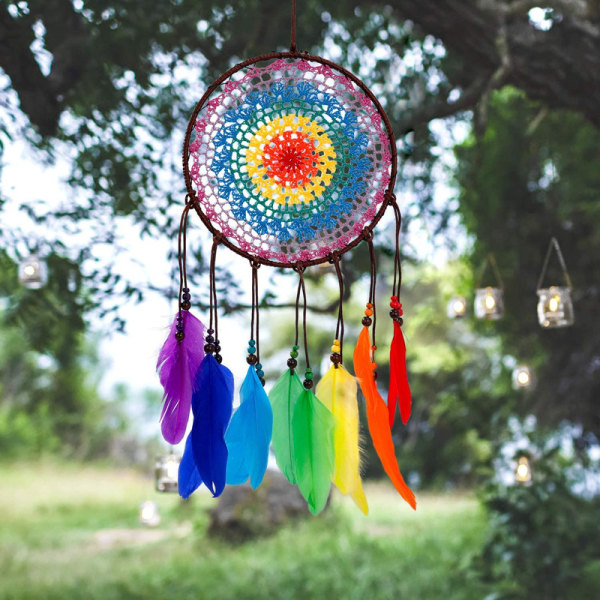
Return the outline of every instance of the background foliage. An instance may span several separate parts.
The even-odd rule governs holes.
[[[597,263],[600,252],[600,149],[599,14],[595,2],[562,0],[541,8],[530,2],[341,1],[332,6],[307,0],[297,16],[300,48],[331,58],[360,75],[381,99],[396,132],[402,164],[397,193],[403,210],[405,275],[403,297],[415,412],[408,426],[394,429],[402,469],[423,486],[481,486],[490,518],[489,543],[473,572],[496,583],[497,593],[529,598],[535,585],[547,595],[569,588],[574,577],[595,565],[599,554],[589,534],[597,500],[576,495],[564,472],[572,466],[595,473],[590,457],[598,446],[600,381],[600,286]],[[149,274],[126,275],[118,266],[128,245],[122,231],[143,241],[173,239],[184,192],[177,159],[188,116],[209,82],[239,59],[288,46],[289,7],[274,0],[210,1],[171,0],[149,5],[144,1],[22,0],[0,2],[0,153],[9,158],[21,147],[32,161],[64,170],[71,193],[62,199],[49,197],[43,182],[31,182],[31,198],[19,198],[4,186],[0,190],[0,447],[3,457],[47,451],[82,457],[111,453],[109,440],[128,434],[121,404],[100,397],[96,387],[102,369],[88,325],[124,327],[118,307],[126,298],[139,301],[158,287]],[[576,326],[562,330],[542,330],[535,321],[536,285],[547,243],[553,234],[560,241],[574,285]],[[444,315],[447,299],[458,292],[471,298],[479,266],[488,252],[494,252],[505,283],[506,318],[498,323],[449,322]],[[534,415],[541,434],[560,440],[552,452],[539,452],[536,469],[541,481],[530,488],[506,487],[498,478],[497,457],[514,443],[510,419]],[[16,280],[16,262],[34,249],[48,258],[50,284],[37,292],[23,290]],[[360,309],[368,268],[366,253],[357,249],[345,268],[348,306]],[[336,296],[320,272],[309,275],[314,315],[333,313]],[[536,367],[539,385],[535,393],[523,394],[510,390],[510,370],[518,359]],[[239,311],[241,285],[224,272],[220,274],[222,311]],[[200,244],[192,249],[190,277],[203,297],[206,254]],[[328,328],[314,316],[313,353],[327,355]],[[381,231],[377,240],[381,272],[389,271],[391,231]],[[288,344],[290,334],[273,316],[272,357]],[[386,341],[381,334],[379,357],[382,380],[386,380]],[[274,296],[271,289],[262,299],[265,307],[292,299]],[[558,446],[568,437],[578,450],[569,457]],[[558,283],[562,275],[553,263],[547,283]],[[366,475],[381,474],[371,452]],[[379,297],[388,296],[390,282],[381,277]]]

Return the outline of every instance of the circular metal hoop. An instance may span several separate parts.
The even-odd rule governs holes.
[[[329,60],[303,52],[289,51],[287,52],[275,52],[248,59],[232,67],[211,84],[197,104],[188,123],[183,148],[183,172],[189,199],[199,217],[210,232],[222,243],[240,256],[264,265],[286,268],[306,267],[336,261],[342,255],[369,237],[390,203],[394,201],[393,191],[397,172],[397,154],[394,134],[389,119],[380,103],[368,87],[356,76],[344,68]],[[190,173],[189,163],[190,159],[190,142],[199,113],[206,104],[216,89],[233,75],[245,68],[260,62],[277,59],[293,59],[322,64],[341,74],[361,89],[374,105],[384,124],[390,147],[391,166],[389,180],[380,207],[371,221],[346,245],[324,256],[304,261],[284,262],[268,259],[242,249],[227,238],[211,221],[201,209]]]

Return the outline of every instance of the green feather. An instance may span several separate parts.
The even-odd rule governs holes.
[[[308,502],[309,508],[313,514],[317,514],[325,507],[329,495],[334,465],[333,433],[334,425],[333,415],[310,390],[304,390],[295,405],[292,417],[292,431],[295,469],[297,484],[302,494]]]
[[[294,464],[294,452],[292,436],[292,418],[296,403],[305,390],[301,380],[297,374],[288,369],[278,380],[268,396],[271,403],[273,412],[273,424],[272,445],[278,466],[291,484],[296,485],[297,479]]]

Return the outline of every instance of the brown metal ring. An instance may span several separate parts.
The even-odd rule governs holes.
[[[306,267],[334,261],[334,254],[339,257],[356,246],[362,241],[366,239],[380,220],[390,202],[390,197],[393,193],[394,186],[397,173],[397,155],[395,137],[389,119],[380,103],[372,92],[361,80],[348,70],[333,62],[321,57],[311,55],[306,52],[285,51],[265,54],[245,60],[232,67],[211,84],[195,107],[188,124],[184,140],[182,157],[184,177],[188,194],[195,198],[196,193],[193,187],[189,171],[189,143],[199,113],[215,90],[235,73],[247,67],[263,61],[285,58],[297,59],[315,62],[325,65],[342,74],[358,86],[372,101],[384,122],[390,143],[391,159],[391,171],[390,178],[381,207],[369,225],[345,247],[323,257],[307,261],[298,261],[287,263],[278,262],[262,258],[256,255],[242,250],[233,243],[217,229],[201,210],[198,202],[194,202],[193,207],[204,224],[213,235],[219,235],[223,244],[242,257],[268,266],[284,268]]]

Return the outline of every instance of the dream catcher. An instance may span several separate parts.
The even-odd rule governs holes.
[[[164,394],[161,427],[165,441],[177,445],[185,435],[191,411],[194,417],[179,470],[179,493],[185,498],[203,483],[216,498],[227,484],[249,483],[258,488],[265,472],[271,443],[279,468],[291,483],[297,485],[315,515],[326,505],[332,482],[365,513],[369,512],[360,477],[358,386],[364,395],[370,435],[383,467],[401,496],[415,509],[415,497],[404,481],[395,458],[391,432],[397,405],[404,424],[410,416],[411,401],[406,372],[402,322],[400,253],[398,246],[401,218],[393,191],[397,166],[396,146],[389,120],[373,93],[353,74],[328,60],[297,51],[295,40],[295,19],[293,15],[291,51],[271,53],[243,61],[218,78],[199,101],[188,124],[183,151],[183,169],[187,190],[179,233],[180,306],[157,363]],[[234,380],[231,372],[223,363],[218,324],[215,264],[221,245],[249,260],[252,304],[247,353],[248,372],[241,386],[239,408],[233,413]],[[285,371],[267,394],[260,356],[259,329],[259,271],[264,265],[294,270],[298,280],[296,299],[296,332]],[[320,263],[331,263],[338,277],[340,298],[337,322],[330,354],[331,366],[317,384],[311,371],[306,326],[305,270]],[[393,335],[390,359],[391,372],[386,403],[378,391],[375,364],[376,272],[373,231],[388,206],[392,207],[397,221],[393,287],[390,304]],[[341,264],[347,251],[361,243],[367,245],[371,263],[370,289],[354,354],[352,376],[344,350],[343,280]],[[209,274],[210,282],[208,328],[191,313],[192,299],[186,276],[186,225],[190,211],[195,212],[213,235]]]

